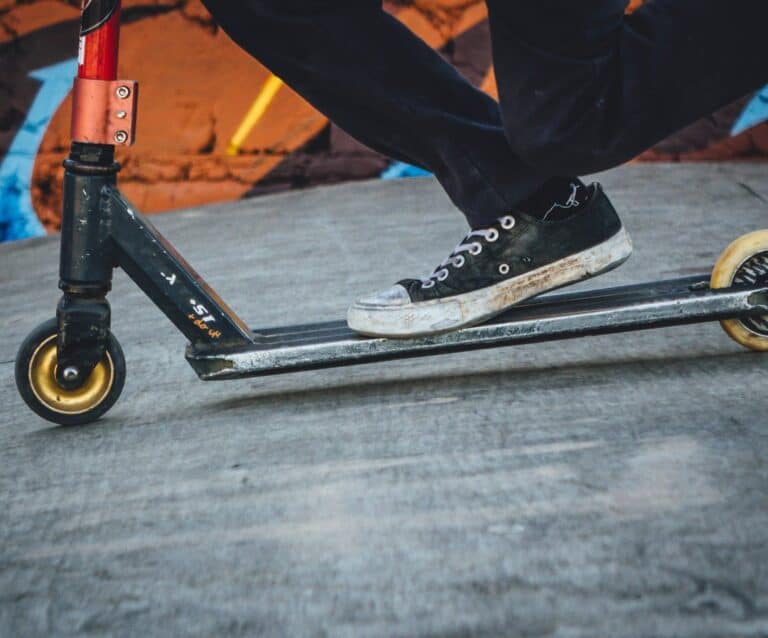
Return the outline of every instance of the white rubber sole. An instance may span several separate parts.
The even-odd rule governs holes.
[[[404,338],[433,335],[481,323],[503,312],[517,303],[548,291],[581,281],[616,268],[629,258],[632,252],[632,242],[628,233],[623,227],[615,235],[600,244],[514,278],[469,293],[417,303],[391,304],[375,304],[358,301],[350,306],[347,316],[348,325],[353,330],[364,335],[377,337]]]

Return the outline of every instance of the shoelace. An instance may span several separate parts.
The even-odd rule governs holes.
[[[555,202],[545,214],[541,220],[546,221],[551,213],[558,209],[569,209],[580,205],[579,201],[577,200],[578,184],[572,183],[570,185],[572,191],[567,201],[562,204]]]
[[[489,228],[474,230],[467,234],[463,239],[453,250],[448,257],[441,262],[429,276],[420,279],[422,288],[427,289],[435,286],[438,281],[445,281],[450,273],[447,266],[451,265],[457,269],[461,268],[467,259],[460,253],[467,252],[474,256],[479,255],[484,248],[479,241],[469,241],[476,237],[482,237],[489,243],[495,242],[499,237],[499,231],[493,227]],[[516,222],[514,217],[509,214],[498,219],[502,229],[510,230],[514,227]]]

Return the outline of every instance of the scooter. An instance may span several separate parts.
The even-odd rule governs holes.
[[[89,0],[82,10],[77,76],[74,82],[71,150],[65,166],[59,286],[63,293],[54,318],[39,325],[20,346],[14,372],[19,392],[30,408],[43,418],[65,426],[95,421],[114,405],[123,388],[127,368],[121,347],[112,333],[108,299],[114,267],[121,267],[188,339],[186,359],[203,381],[266,375],[640,329],[718,320],[733,339],[750,349],[768,352],[768,230],[755,231],[736,240],[723,253],[710,274],[593,291],[549,295],[523,303],[485,324],[435,336],[397,340],[357,336],[343,321],[250,330],[142,214],[123,197],[116,186],[119,165],[114,160],[115,147],[133,144],[138,94],[137,82],[116,79],[121,0]]]

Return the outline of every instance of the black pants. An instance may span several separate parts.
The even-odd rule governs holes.
[[[579,175],[619,165],[680,128],[768,82],[765,29],[768,22],[768,0],[651,0],[629,17],[623,15],[628,0],[487,0],[500,103],[475,88],[438,54],[381,9],[381,0],[202,0],[223,29],[240,45],[342,128],[378,152],[431,170],[474,228],[485,225],[511,209],[553,175]]]

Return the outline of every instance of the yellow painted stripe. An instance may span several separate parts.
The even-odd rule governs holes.
[[[243,143],[247,137],[263,116],[279,90],[283,84],[282,80],[274,75],[270,75],[241,123],[230,141],[227,150],[227,155],[233,156],[238,154]]]

